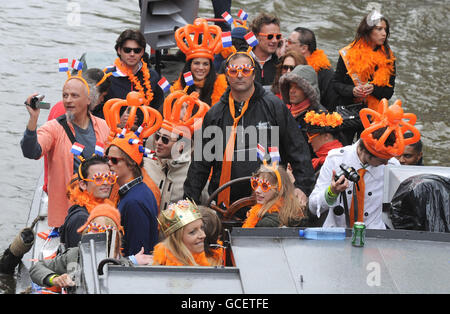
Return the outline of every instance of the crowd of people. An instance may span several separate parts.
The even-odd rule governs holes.
[[[106,70],[67,71],[68,77],[63,86],[62,100],[44,125],[37,127],[40,110],[29,106],[34,94],[25,101],[30,117],[21,144],[24,156],[33,159],[46,158],[46,191],[48,195],[48,224],[61,230],[61,239],[67,250],[52,261],[40,261],[34,265],[31,274],[36,283],[46,286],[70,286],[74,284],[67,276],[67,263],[78,258],[78,245],[82,232],[116,232],[121,247],[113,254],[126,266],[146,264],[161,265],[224,265],[224,250],[221,238],[221,218],[204,203],[214,191],[233,179],[251,176],[251,181],[242,181],[219,192],[214,205],[225,209],[241,198],[254,195],[254,205],[235,213],[244,228],[294,226],[308,226],[311,218],[328,212],[324,227],[351,227],[355,221],[365,222],[368,228],[386,229],[381,217],[381,197],[385,164],[422,164],[420,133],[412,126],[398,126],[404,115],[401,106],[381,108],[381,99],[391,99],[395,84],[395,57],[388,44],[389,22],[380,12],[373,11],[362,19],[353,42],[341,49],[335,71],[324,51],[320,50],[313,30],[298,26],[285,41],[280,31],[281,20],[275,15],[261,13],[248,24],[246,18],[238,24],[225,25],[231,32],[233,46],[224,48],[221,28],[199,18],[174,33],[186,61],[183,70],[167,91],[161,83],[164,79],[149,65],[144,36],[137,30],[128,29],[121,33],[114,46],[118,57]],[[357,193],[353,188],[355,183],[343,175],[335,176],[344,162],[361,176]],[[339,108],[354,108],[353,114],[359,116],[359,111],[370,110],[371,119],[352,119],[339,113]],[[350,207],[350,221],[337,209]],[[391,150],[405,145],[404,153]],[[358,215],[353,214],[357,197]],[[373,119],[377,114],[387,119]],[[247,41],[251,34],[256,41]]]

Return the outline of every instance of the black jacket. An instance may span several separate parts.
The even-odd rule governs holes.
[[[255,82],[255,91],[250,100],[248,108],[238,125],[235,149],[231,172],[231,179],[252,175],[262,163],[257,159],[256,147],[259,142],[268,153],[268,147],[277,146],[281,157],[281,164],[286,166],[288,162],[292,165],[295,179],[295,185],[307,195],[311,193],[314,182],[314,176],[309,149],[301,133],[298,125],[287,108],[278,97],[267,91],[259,84]],[[184,186],[185,197],[192,198],[195,202],[199,203],[201,192],[207,181],[212,167],[213,171],[209,186],[209,193],[214,192],[219,186],[223,155],[233,122],[229,109],[228,99],[230,90],[229,87],[219,102],[208,111],[204,119],[202,128],[194,136],[194,154]],[[238,199],[251,194],[250,184],[246,182],[232,187],[230,194],[230,203]],[[205,154],[211,151],[217,154],[208,161]],[[242,141],[244,132],[247,132],[244,141]],[[213,135],[208,135],[207,131],[212,131]],[[274,126],[278,126],[278,135]],[[253,136],[247,136],[253,132]]]
[[[347,69],[343,60],[340,55],[339,57],[335,73],[332,82],[333,87],[338,95],[337,100],[337,105],[343,106],[355,103],[353,93],[353,89],[355,86],[351,78],[347,73]],[[373,96],[380,100],[384,98],[389,100],[392,96],[394,92],[395,80],[395,75],[396,67],[394,61],[394,74],[390,78],[389,83],[392,87],[385,86],[383,87],[374,85],[374,89],[372,95]]]
[[[81,239],[81,235],[76,231],[85,224],[89,216],[87,209],[78,205],[74,205],[68,209],[68,214],[65,219],[64,223],[59,229],[61,237],[61,242],[64,243],[66,248],[76,247]]]
[[[276,71],[276,67],[279,62],[279,60],[276,54],[273,54],[270,60],[264,63],[262,69],[259,63],[255,60],[256,65],[255,70],[255,80],[259,83],[264,86],[270,86],[272,85],[275,78]]]
[[[334,69],[321,69],[317,72],[320,95],[320,101],[323,106],[330,112],[334,111],[336,106],[338,96],[333,86]]]

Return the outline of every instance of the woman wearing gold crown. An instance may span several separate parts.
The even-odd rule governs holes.
[[[383,98],[389,99],[393,96],[395,81],[395,57],[388,43],[390,29],[388,20],[378,12],[374,10],[363,18],[357,30],[355,38],[353,42],[339,51],[340,55],[333,80],[334,87],[338,95],[337,105],[345,106],[358,103],[365,103],[367,107],[376,110],[379,102]],[[351,129],[345,132],[345,140],[344,145],[351,144],[355,133],[359,134],[362,130],[362,124],[359,130]]]
[[[170,204],[168,209],[160,213],[158,220],[162,230],[167,238],[156,245],[153,254],[153,265],[178,266],[210,266],[204,250],[204,241],[206,236],[203,227],[202,214],[195,204],[187,200],[183,200]]]
[[[200,100],[211,106],[218,102],[228,85],[224,74],[217,75],[213,63],[215,54],[219,53],[222,47],[221,40],[221,31],[219,27],[214,25],[208,25],[206,20],[198,18],[193,23],[178,29],[175,34],[176,41],[179,48],[186,56],[186,63],[179,78],[173,85],[175,90],[183,90],[187,83],[182,74],[191,72],[194,84],[190,86],[187,92],[190,93],[194,91],[198,91]],[[190,35],[194,35],[194,40],[191,39]],[[214,39],[211,34],[215,35]]]

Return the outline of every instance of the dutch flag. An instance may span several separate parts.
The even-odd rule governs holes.
[[[78,60],[74,59],[73,58],[72,64],[73,65],[71,65],[74,70],[82,70],[83,66],[83,63]]]
[[[258,43],[258,41],[255,36],[253,32],[248,32],[250,33],[247,33],[244,37],[247,42],[250,45],[248,46],[255,47]]]
[[[275,161],[280,162],[281,160],[280,155],[278,149],[278,147],[270,147],[268,148],[272,164]]]
[[[263,146],[259,144],[257,144],[257,157],[261,160],[263,160],[265,155],[265,150]]]
[[[77,156],[81,155],[85,146],[79,143],[75,142],[72,147],[71,149],[71,153]]]
[[[232,24],[234,20],[232,16],[227,12],[224,12],[222,15],[222,16],[226,21],[227,22],[230,24]]]
[[[102,143],[98,142],[96,142],[95,149],[95,154],[99,156],[104,156],[104,150],[105,152],[104,145]]]
[[[223,32],[222,35],[222,44],[223,48],[230,47],[232,46],[232,39],[231,32]]]
[[[189,72],[191,71],[187,72],[183,74],[186,85],[190,86],[194,84],[194,82],[193,77],[191,72]]]
[[[67,58],[62,58],[64,59],[59,59],[59,72],[65,72],[69,71],[69,62]]]
[[[165,77],[163,77],[159,80],[158,84],[164,92],[166,92],[170,90],[170,86],[171,86],[170,84]]]
[[[244,12],[241,8],[238,13],[238,17],[243,20],[247,20],[248,16],[248,15],[245,11]]]
[[[131,139],[131,137],[128,141],[129,144],[131,145],[135,144],[139,144],[139,140],[137,139]]]

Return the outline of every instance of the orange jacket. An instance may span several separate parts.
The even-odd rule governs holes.
[[[48,223],[50,227],[58,227],[62,225],[67,214],[70,204],[66,194],[66,190],[73,174],[73,155],[71,151],[72,144],[64,129],[56,119],[47,122],[37,129],[37,135],[38,141],[42,149],[42,156],[46,155],[48,162]],[[97,141],[106,144],[110,129],[104,120],[90,114],[90,118],[92,122]],[[74,135],[75,131],[70,122],[67,123]]]

